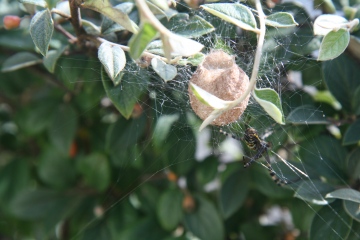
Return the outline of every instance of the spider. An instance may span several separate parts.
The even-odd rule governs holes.
[[[249,167],[252,163],[264,156],[264,157],[266,161],[265,163],[271,177],[275,183],[279,186],[281,186],[287,184],[287,182],[278,178],[275,172],[271,166],[271,164],[268,153],[268,149],[272,146],[271,145],[270,143],[263,140],[259,137],[257,132],[253,127],[252,129],[251,127],[246,129],[245,133],[243,138],[238,137],[228,133],[220,129],[220,132],[225,135],[233,138],[240,141],[244,141],[250,150],[258,152],[252,157],[243,157],[244,164],[244,168],[245,168]]]

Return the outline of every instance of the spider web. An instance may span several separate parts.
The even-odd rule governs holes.
[[[150,83],[135,82],[131,79],[125,77],[121,80],[129,85],[135,84],[139,88],[144,88],[146,93],[139,98],[137,103],[141,108],[142,116],[133,116],[135,123],[126,126],[124,138],[132,139],[132,134],[141,134],[137,121],[149,121],[154,129],[162,127],[155,124],[160,122],[170,129],[166,137],[166,147],[176,153],[178,148],[183,150],[177,155],[165,156],[160,150],[157,159],[147,159],[146,150],[157,144],[153,136],[134,143],[130,150],[132,157],[127,162],[118,163],[122,169],[118,174],[116,184],[125,189],[126,194],[113,198],[110,193],[101,202],[113,202],[106,207],[99,210],[102,214],[111,214],[117,212],[116,207],[126,200],[136,208],[140,201],[138,191],[148,184],[162,178],[171,171],[179,174],[178,186],[186,189],[187,181],[185,175],[181,176],[182,172],[186,173],[196,163],[215,161],[218,165],[217,172],[224,172],[235,164],[241,169],[243,156],[257,154],[247,150],[243,142],[228,138],[219,133],[220,128],[211,126],[198,133],[198,128],[201,122],[191,109],[188,93],[188,83],[196,68],[189,65],[177,67],[178,74],[173,80],[165,82],[149,67],[144,69],[128,58],[129,63],[123,72],[137,79],[147,77]],[[242,138],[247,127],[254,127],[264,140],[270,142],[272,146],[269,150],[270,160],[277,177],[290,183],[283,188],[295,191],[301,186],[302,191],[297,195],[309,209],[328,225],[329,219],[317,212],[317,208],[306,201],[305,195],[313,195],[324,204],[329,200],[322,196],[317,173],[308,171],[301,156],[305,155],[320,159],[318,168],[329,168],[342,184],[348,186],[343,176],[337,175],[337,169],[325,162],[314,135],[304,135],[300,145],[293,137],[303,131],[316,131],[316,125],[306,124],[296,125],[292,124],[282,126],[276,124],[251,96],[247,110],[238,121],[222,128],[227,132]],[[276,36],[265,40],[257,86],[259,88],[272,88],[278,93],[282,101],[285,118],[300,104],[306,106],[309,97],[296,73],[319,66],[313,59],[311,48],[315,41],[311,30],[306,34],[300,33],[293,29],[280,29],[272,28],[267,31],[267,35]],[[236,62],[250,77],[256,48],[256,39],[254,35],[239,29],[201,10],[193,12],[216,26],[216,31],[196,39],[205,45],[205,53],[214,49],[221,48],[236,56]],[[70,85],[80,84],[84,86],[95,85],[102,89],[100,64],[98,60],[79,58],[75,56],[66,56],[59,60],[58,65],[63,80]],[[122,118],[114,109],[109,98],[100,92],[99,97],[82,113],[85,115],[98,108],[99,102],[103,113],[103,122],[110,125]],[[244,171],[260,174],[270,182],[270,177],[263,160],[259,159]],[[310,25],[312,20],[300,6],[294,13],[296,21],[302,26]],[[205,191],[212,192],[219,190],[219,177],[215,177],[204,186]],[[343,223],[355,236],[360,237],[346,222],[336,209],[327,204],[339,222]],[[271,218],[271,213],[262,216],[264,226],[284,223]],[[149,161],[145,171],[135,173],[130,170],[139,162]],[[79,234],[87,230],[99,218],[92,216]],[[316,109],[306,109],[314,115],[325,115],[320,107]],[[275,11],[287,11],[286,4],[272,9]],[[324,84],[320,81],[311,84],[312,87],[320,87]],[[80,71],[87,72],[86,76],[79,77],[75,75]],[[285,222],[295,229],[291,219]],[[286,215],[283,210],[277,217],[278,219]],[[121,157],[120,150],[118,159],[111,159],[115,162],[119,162]],[[269,207],[268,211],[274,210],[278,204]],[[330,227],[341,239],[337,229]],[[188,7],[178,3],[182,9]],[[184,154],[188,151],[194,154]]]

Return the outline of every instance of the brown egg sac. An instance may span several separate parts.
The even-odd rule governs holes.
[[[198,86],[208,92],[223,100],[231,101],[239,98],[246,90],[249,84],[249,79],[245,72],[238,66],[236,64],[233,57],[222,51],[217,50],[212,52],[205,57],[204,61],[200,64],[190,80],[190,82]],[[229,124],[238,120],[247,107],[250,95],[249,95],[238,105],[234,108],[225,112],[213,121],[211,124],[221,126]],[[189,85],[188,89],[191,107],[198,116],[203,120],[207,118],[213,110],[213,108],[200,102],[193,93]]]

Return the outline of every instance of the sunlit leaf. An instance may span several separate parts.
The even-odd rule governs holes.
[[[39,50],[42,55],[46,56],[51,38],[53,33],[54,28],[54,24],[49,9],[46,9],[35,14],[30,23],[30,33],[34,43]]]
[[[284,12],[279,12],[270,15],[266,17],[265,21],[266,25],[279,28],[284,27],[289,27],[296,26],[298,25],[291,14]]]
[[[316,60],[323,61],[330,60],[335,58],[339,56],[340,54],[344,52],[349,43],[350,39],[350,34],[348,30],[342,29],[337,30],[339,31],[332,31],[330,32],[326,35],[321,43],[318,59]]]
[[[214,4],[207,4],[201,5],[201,8],[218,17],[239,27],[243,29],[258,32],[256,21],[250,9],[247,7],[243,5],[236,3],[216,3]]]
[[[126,63],[126,59],[124,51],[122,50],[120,46],[116,45],[112,45],[109,43],[105,42],[100,45],[100,46],[98,50],[98,55],[99,59],[103,65],[109,77],[114,81],[119,74],[123,69],[124,68]]]
[[[19,0],[19,2],[29,4],[31,4],[45,8],[47,7],[47,4],[45,0]]]
[[[157,58],[154,58],[151,60],[151,64],[155,72],[166,82],[167,82],[174,79],[176,77],[177,73],[177,68],[172,65],[168,64]]]
[[[254,95],[253,95],[256,100],[262,107],[277,123],[281,124],[285,124],[285,121],[282,109],[280,98],[278,94],[272,89],[268,88],[265,88],[261,89],[255,89],[254,91]]]
[[[113,7],[110,2],[109,0],[100,0],[102,1],[94,0],[85,0],[83,4],[82,5],[83,7],[91,9],[100,13],[109,18],[115,22],[123,26],[129,31],[133,33],[137,33],[138,29],[137,25],[131,20],[127,14],[118,9]]]
[[[360,203],[360,192],[353,189],[347,188],[342,188],[344,189],[339,189],[329,193],[326,196],[326,198],[334,198],[346,200],[358,203]]]
[[[150,24],[146,22],[141,26],[141,27],[138,33],[133,35],[129,42],[130,52],[131,57],[136,60],[136,59],[140,58],[142,54],[146,48],[149,43],[154,39],[157,34],[157,30]]]
[[[327,14],[323,14],[316,18],[316,19],[314,23],[314,35],[320,35],[324,36],[326,35],[333,30],[337,30],[340,24],[343,24],[348,22],[346,18],[337,15]]]
[[[186,38],[175,34],[171,34],[167,35],[162,35],[161,37],[163,45],[163,49],[165,55],[169,60],[172,55],[177,56],[191,56],[201,51],[204,46],[202,44],[191,39]]]
[[[105,35],[108,34],[115,32],[120,31],[125,29],[125,27],[115,22],[109,18],[104,16],[103,19],[101,26],[101,33]],[[135,5],[134,3],[130,2],[124,2],[113,7],[116,9],[120,10],[121,12],[125,14],[129,14],[133,9]]]
[[[27,52],[19,52],[5,60],[2,66],[1,72],[8,72],[13,71],[26,67],[30,66],[35,65],[42,62],[43,61],[34,54]]]

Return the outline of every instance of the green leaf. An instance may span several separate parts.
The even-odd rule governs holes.
[[[355,112],[359,107],[359,102],[353,101],[355,98],[357,89],[360,87],[360,82],[358,76],[360,76],[360,69],[357,63],[350,57],[345,54],[343,54],[335,59],[331,61],[327,61],[322,64],[323,70],[322,68],[324,78],[328,88],[334,97],[339,101],[343,108],[345,110],[351,113]]]
[[[218,17],[239,27],[243,29],[255,32],[256,32],[260,31],[257,29],[256,21],[250,9],[247,7],[243,5],[235,3],[218,3],[214,4],[207,4],[201,5],[202,8],[212,14]]]
[[[56,63],[59,58],[65,50],[67,47],[68,46],[63,46],[63,47],[57,50],[50,50],[46,56],[44,57],[43,62],[43,63],[45,67],[49,72],[54,73],[55,69]]]
[[[286,122],[297,124],[307,124],[305,125],[312,124],[328,124],[329,122],[325,117],[323,112],[310,105],[306,105],[295,108],[292,112],[290,112],[286,119]]]
[[[111,179],[111,171],[108,159],[107,160],[106,156],[100,153],[93,153],[90,155],[80,159],[77,166],[79,171],[83,176],[86,182],[89,186],[93,187],[99,191],[103,192],[109,186]]]
[[[270,26],[278,28],[287,27],[297,26],[298,24],[294,19],[292,15],[286,12],[277,12],[266,17],[265,22],[265,24]]]
[[[47,7],[47,4],[45,0],[19,0],[20,3],[32,4],[33,5],[39,6],[45,8]]]
[[[194,84],[190,82],[190,87],[192,92],[199,101],[206,105],[210,106],[215,109],[224,109],[229,101],[225,101],[206,91]]]
[[[129,31],[133,33],[137,33],[138,29],[138,26],[131,20],[127,14],[118,9],[113,7],[110,2],[109,0],[104,0],[100,1],[96,0],[85,0],[83,4],[82,3],[82,7],[91,9],[100,13],[109,18],[115,22],[119,24]]]
[[[162,43],[162,47],[164,52],[164,54],[167,59],[171,59],[172,56],[191,56],[198,53],[203,49],[204,45],[198,42],[191,39],[186,38],[176,34],[168,33],[167,35],[163,34],[161,36]]]
[[[262,107],[277,123],[281,124],[285,124],[285,121],[283,112],[279,95],[278,96],[277,92],[272,89],[268,88],[264,88],[262,89],[255,89],[253,95],[256,100]]]
[[[178,64],[181,65],[185,65],[190,64],[194,66],[197,66],[202,63],[205,57],[206,56],[202,53],[198,53],[186,59],[183,59],[179,60]]]
[[[55,191],[43,189],[38,189],[36,190],[28,190],[23,192],[17,196],[12,204],[11,209],[14,215],[22,219],[27,220],[39,220],[43,219],[50,220],[55,224],[56,224],[61,220],[68,216],[79,206],[81,198],[76,196],[67,195],[63,193]]]
[[[174,114],[170,115],[164,115],[160,116],[156,123],[156,125],[153,133],[153,137],[154,145],[160,148],[164,142],[170,131],[171,127],[179,118],[179,114]]]
[[[348,162],[347,166],[349,177],[350,175],[353,179],[357,179],[360,174],[360,160],[359,162],[360,156],[360,147],[356,147],[348,156]]]
[[[329,240],[346,239],[350,232],[352,223],[352,219],[344,210],[342,206],[341,201],[337,201],[329,206],[323,206],[316,214],[311,224],[310,233],[310,240],[328,239]]]
[[[350,40],[350,34],[348,30],[344,29],[340,29],[337,31],[332,31],[327,34],[324,38],[321,44],[319,52],[318,61],[325,61],[333,59],[337,57],[344,52],[348,45]]]
[[[157,58],[154,58],[151,60],[151,64],[155,72],[166,82],[167,82],[174,79],[176,77],[177,73],[177,68],[172,65],[168,64]]]
[[[344,200],[343,202],[345,210],[351,217],[359,222],[360,222],[360,212],[359,210],[360,204],[356,202]]]
[[[185,13],[179,13],[173,17],[168,21],[163,20],[162,22],[164,26],[168,28],[168,29],[172,29],[173,32],[184,37],[189,38],[197,38],[209,33],[215,30],[215,28],[208,22],[204,19],[200,17],[197,15],[193,15],[189,16],[189,14]]]
[[[358,119],[358,120],[352,123],[348,128],[345,133],[343,140],[343,145],[347,145],[354,144],[360,141],[360,119]]]
[[[218,212],[215,207],[211,202],[204,198],[200,196],[196,197],[197,206],[198,205],[194,213],[185,214],[185,221],[184,219],[185,228],[196,236],[201,239],[212,240],[224,240],[224,227]]]
[[[129,119],[132,113],[134,106],[139,99],[141,95],[145,92],[147,85],[148,78],[147,74],[141,74],[141,69],[138,75],[132,74],[131,71],[124,73],[123,79],[120,84],[114,87],[108,76],[102,67],[101,76],[105,91],[106,91],[107,95],[111,100],[115,106],[123,116],[127,119]],[[123,80],[126,79],[126,81]]]
[[[324,102],[330,104],[334,109],[339,110],[342,108],[341,104],[338,102],[330,92],[331,91],[326,90],[324,91],[317,91],[313,97],[315,101],[320,102]]]
[[[245,184],[250,181],[249,175],[244,173],[245,172],[241,172],[235,171],[231,176],[226,179],[221,188],[220,195],[220,203],[223,215],[226,220],[239,209],[243,204],[248,194],[249,190],[249,184]]]
[[[37,168],[40,179],[47,184],[54,188],[63,188],[68,187],[75,181],[76,175],[74,166],[74,162],[69,158],[64,156],[57,151],[57,149],[51,148],[47,148],[43,154],[41,158]]]
[[[98,57],[100,61],[103,65],[109,77],[114,81],[125,66],[126,63],[126,59],[124,51],[122,50],[120,46],[116,45],[111,45],[111,44],[107,42],[103,42],[100,46],[98,50]]]
[[[70,148],[70,146],[74,139],[77,127],[77,119],[78,117],[76,112],[71,105],[61,105],[58,109],[53,118],[49,131],[49,137],[51,141],[56,147],[63,155],[63,156],[67,156]]]
[[[140,28],[139,32],[138,33],[133,35],[129,42],[130,52],[131,57],[136,60],[136,59],[140,58],[142,54],[145,50],[148,44],[154,39],[158,32],[157,31],[150,23],[145,22]]]
[[[182,219],[183,217],[182,205],[183,195],[181,191],[177,190],[168,190],[162,194],[158,203],[157,208],[157,216],[159,220],[160,224],[165,230],[170,231],[175,229]]]
[[[101,26],[101,33],[105,35],[115,32],[124,30],[126,28],[121,25],[117,23],[106,17],[103,17],[103,20]],[[129,14],[132,10],[134,8],[135,4],[131,2],[125,2],[114,6],[114,8],[119,10],[125,14]]]
[[[330,192],[334,190],[334,188],[330,185],[317,180],[312,180],[310,181],[305,181],[301,183],[301,184],[297,189],[294,196],[305,201],[318,205],[326,205],[333,201],[325,199],[325,195]]]
[[[10,57],[4,61],[1,71],[4,72],[8,72],[13,71],[26,67],[30,66],[35,65],[42,62],[42,60],[35,55],[31,53],[27,52],[19,52]]]
[[[360,203],[360,192],[353,189],[347,188],[343,188],[345,189],[339,189],[329,193],[326,196],[326,198],[332,198],[341,199],[358,203]]]
[[[345,148],[340,144],[340,142],[328,136],[320,136],[313,138],[313,140],[302,143],[299,152],[301,160],[308,171],[312,171],[316,172],[318,177],[323,177],[330,181],[340,181],[340,179],[345,179],[347,172],[346,161],[345,161],[347,152]]]
[[[53,33],[54,28],[54,24],[49,9],[47,9],[36,13],[36,14],[32,19],[30,23],[30,33],[34,43],[39,50],[42,55],[46,56],[51,38]]]
[[[352,106],[354,106],[354,112],[356,115],[360,115],[360,104],[358,104],[360,101],[360,86],[358,86],[354,93],[352,100]]]

